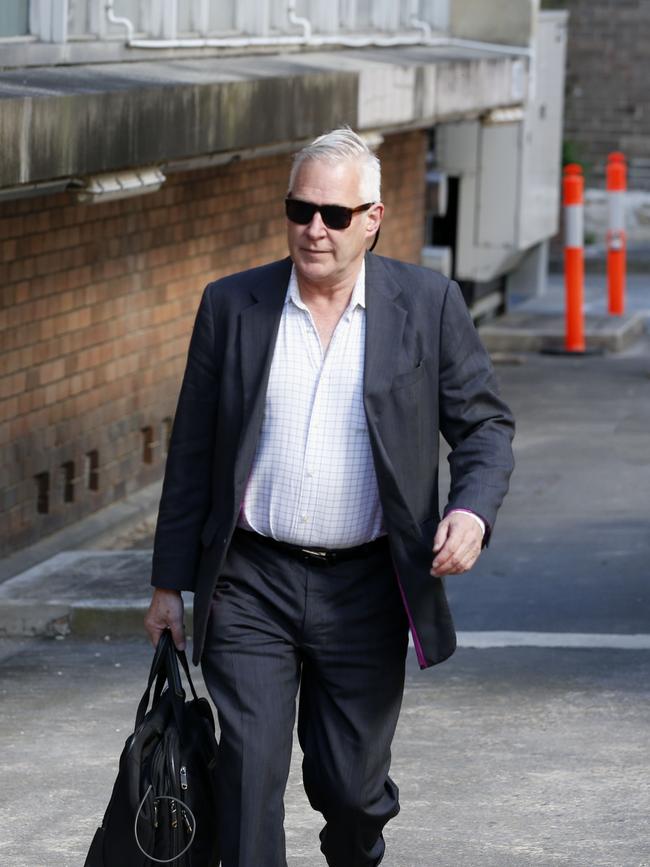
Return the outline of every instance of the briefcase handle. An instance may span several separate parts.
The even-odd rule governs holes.
[[[175,714],[178,718],[182,711],[182,706],[185,700],[185,692],[182,685],[178,662],[180,660],[194,699],[198,701],[198,696],[191,677],[185,651],[176,649],[171,636],[171,632],[168,628],[163,631],[157,645],[152,662],[147,686],[140,702],[136,713],[135,728],[137,729],[143,720],[148,708],[152,685],[156,682],[152,704],[156,704],[162,693],[165,683],[167,683]]]

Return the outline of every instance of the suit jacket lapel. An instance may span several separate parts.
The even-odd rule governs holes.
[[[277,274],[266,275],[264,283],[254,287],[249,291],[254,302],[240,313],[240,364],[242,383],[242,415],[241,440],[238,452],[237,466],[247,475],[257,442],[263,417],[268,380],[273,353],[291,270],[291,260],[287,258],[277,265]],[[236,480],[241,481],[238,471]]]
[[[388,391],[394,375],[406,319],[406,311],[394,300],[399,296],[401,289],[386,272],[380,260],[369,253],[366,257],[366,330],[364,388],[364,396],[368,402],[376,403],[374,397]]]
[[[401,352],[407,314],[405,309],[397,303],[402,290],[387,273],[380,259],[368,254],[366,258],[366,332],[364,386],[364,405],[384,516],[388,529],[408,527],[411,522],[393,465],[393,458],[386,447],[381,431],[381,415],[390,399],[389,393]]]

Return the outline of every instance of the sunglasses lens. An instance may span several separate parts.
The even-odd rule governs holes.
[[[293,199],[285,199],[285,209],[287,218],[293,222],[302,225],[306,225],[310,223],[317,209],[313,204]]]
[[[308,225],[318,210],[326,227],[336,230],[346,229],[351,223],[353,211],[349,208],[335,205],[325,205],[321,206],[295,199],[287,198],[285,202],[285,210],[287,218],[298,225]]]
[[[323,221],[328,228],[336,230],[341,230],[349,227],[352,217],[352,213],[351,209],[340,206],[332,205],[325,205],[320,208]]]

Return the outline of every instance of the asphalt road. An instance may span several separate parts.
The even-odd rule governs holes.
[[[472,574],[447,581],[457,627],[466,634],[507,632],[506,648],[461,649],[445,664],[421,673],[410,658],[407,687],[391,772],[401,788],[402,812],[387,828],[386,867],[650,867],[650,649],[607,649],[606,636],[650,636],[650,351],[647,342],[622,356],[584,359],[526,356],[522,363],[498,366],[503,392],[518,418],[517,469],[490,546]],[[108,800],[119,754],[130,727],[149,666],[150,650],[144,640],[81,641],[63,638],[0,642],[0,863],[12,867],[76,867],[80,865]],[[297,751],[287,793],[287,835],[290,867],[314,867],[323,862],[316,845],[320,818],[311,811],[301,789]],[[532,632],[551,633],[562,646],[517,647]],[[580,647],[586,635],[594,638],[596,647]]]
[[[522,356],[523,363],[497,367],[502,390],[518,421],[515,442],[516,466],[509,493],[499,514],[493,541],[472,572],[447,582],[458,629],[520,630],[611,633],[650,633],[650,350],[646,342],[619,356],[574,359],[534,355]]]

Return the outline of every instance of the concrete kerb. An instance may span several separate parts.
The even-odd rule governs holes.
[[[151,551],[145,550],[101,551],[94,550],[64,551],[10,579],[0,586],[0,637],[66,636],[73,635],[88,638],[142,636],[144,615],[149,604]],[[189,624],[192,612],[192,594],[183,594]]]
[[[564,318],[561,314],[551,313],[514,311],[493,322],[486,323],[479,328],[481,338],[488,352],[539,352],[547,350],[561,350],[564,345]],[[620,352],[632,346],[646,331],[646,315],[641,312],[614,318],[600,315],[587,315],[585,332],[587,348],[607,352]]]
[[[132,602],[126,605],[96,600],[85,600],[77,603],[37,602],[27,602],[19,600],[0,600],[0,638],[11,638],[72,636],[93,639],[100,639],[108,636],[120,638],[133,637],[142,637],[144,633],[143,620],[150,601],[144,599],[139,602]],[[192,612],[192,604],[186,602],[185,610],[188,633]]]

